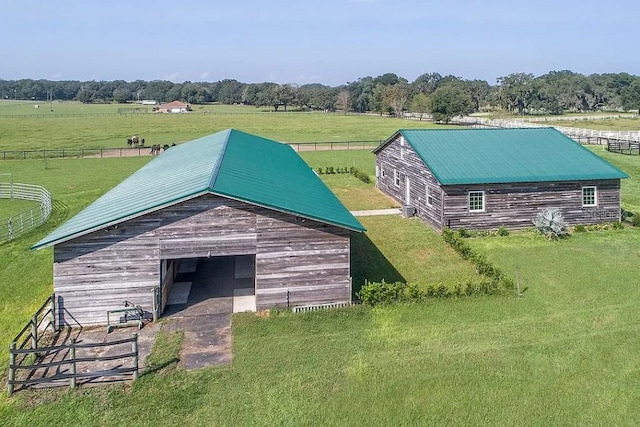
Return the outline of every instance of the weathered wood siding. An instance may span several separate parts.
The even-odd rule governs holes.
[[[347,230],[307,220],[302,224],[290,215],[273,212],[271,214],[258,216],[258,237],[256,261],[256,307],[260,309],[276,306],[285,306],[287,302],[287,291],[290,304],[321,303],[343,301],[349,301],[351,297],[350,258],[350,238]]]
[[[501,226],[512,228],[523,228],[531,226],[534,215],[545,207],[559,207],[570,225],[620,221],[620,180],[573,181],[451,186],[441,186],[423,161],[407,143],[402,144],[400,135],[377,153],[376,164],[377,168],[376,187],[403,204],[410,204],[416,208],[416,215],[439,231],[448,226],[454,229],[462,227],[472,229],[495,229]],[[468,199],[468,191],[485,191],[485,212],[469,212]],[[597,207],[582,207],[582,186],[597,186]],[[426,202],[426,186],[433,188],[433,202],[430,207]],[[402,173],[400,185],[395,185],[394,170]],[[410,201],[406,200],[406,179],[409,179]]]
[[[443,196],[438,182],[434,176],[410,145],[406,143],[402,144],[401,137],[399,136],[382,149],[377,155],[376,162],[378,173],[376,185],[379,189],[403,204],[408,204],[416,207],[416,215],[418,216],[438,230],[442,230],[443,206]],[[428,185],[433,190],[433,202],[431,206],[427,205],[426,189]],[[400,185],[396,185],[394,178],[394,170],[402,173]],[[406,199],[406,179],[409,179],[409,204]]]
[[[58,299],[60,310],[58,314],[61,324],[95,324],[106,323],[106,310],[121,307],[124,299],[140,305],[150,313],[153,307],[153,288],[160,284],[160,259],[170,259],[252,254],[256,254],[256,301],[258,308],[287,304],[287,288],[291,303],[308,303],[342,301],[350,300],[349,231],[308,220],[302,221],[290,215],[212,195],[205,195],[57,245],[54,249],[54,290]]]
[[[596,181],[574,181],[498,184],[454,186],[444,186],[444,210],[445,226],[449,225],[453,230],[462,227],[470,229],[495,229],[501,226],[509,228],[523,228],[532,226],[532,219],[542,208],[559,207],[567,223],[571,225],[620,221],[620,179]],[[468,191],[485,191],[485,212],[469,212]],[[582,207],[582,186],[597,186],[597,207]]]

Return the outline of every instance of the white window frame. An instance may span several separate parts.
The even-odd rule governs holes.
[[[386,174],[385,176],[385,170],[384,165],[381,165],[380,169],[381,177],[384,178],[385,178]]]
[[[598,205],[598,199],[597,195],[598,191],[597,190],[597,186],[583,186],[581,195],[582,199],[582,206],[585,207],[597,207]],[[586,204],[585,201],[585,190],[593,190],[593,204]],[[591,197],[591,195],[590,195],[586,197]]]
[[[426,192],[425,196],[426,204],[428,207],[433,207],[434,203],[433,204],[434,199],[433,188],[431,187],[427,184],[426,187]]]
[[[486,201],[485,192],[483,191],[469,191],[467,196],[468,208],[469,212],[485,212],[486,208]],[[472,199],[471,201],[472,194],[476,195],[480,194],[482,206],[481,209],[472,209]]]
[[[401,175],[399,171],[395,169],[394,170],[394,183],[396,187],[400,187],[402,182],[401,183],[400,175]]]

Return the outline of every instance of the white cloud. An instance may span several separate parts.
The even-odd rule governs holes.
[[[180,75],[180,73],[179,72],[176,72],[162,76],[161,80],[166,80],[174,82],[178,82],[178,78]]]
[[[198,78],[201,80],[205,80],[209,78],[210,76],[210,72],[206,71],[202,73],[201,73]]]

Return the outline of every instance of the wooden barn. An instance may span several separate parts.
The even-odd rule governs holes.
[[[515,229],[529,227],[535,214],[545,207],[558,207],[570,225],[620,221],[621,216],[620,180],[629,176],[592,152],[553,128],[521,128],[517,129],[451,129],[399,130],[376,149],[376,185],[382,191],[404,204],[405,215],[416,215],[439,231],[445,228],[496,229],[502,226]]]
[[[149,317],[160,317],[180,284],[176,279],[183,272],[196,274],[196,269],[203,269],[201,275],[210,287],[228,287],[228,296],[243,297],[243,309],[255,310],[279,306],[345,302],[351,300],[350,255],[350,233],[365,231],[361,225],[290,146],[236,130],[228,130],[173,147],[161,154],[36,244],[34,248],[54,247],[54,287],[60,324],[105,324],[107,311],[122,307],[124,300],[141,306]]]

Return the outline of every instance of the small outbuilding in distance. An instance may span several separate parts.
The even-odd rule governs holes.
[[[173,147],[161,154],[36,244],[34,248],[54,247],[54,287],[59,325],[105,324],[107,311],[122,307],[124,300],[140,306],[148,314],[159,317],[170,304],[200,303],[209,291],[232,297],[235,305],[242,298],[242,308],[251,310],[297,305],[347,302],[351,300],[350,253],[350,233],[365,231],[362,226],[289,145],[231,129]],[[181,273],[191,274],[192,284],[178,292],[177,301],[171,301],[172,287],[180,285],[175,279]]]
[[[542,208],[559,208],[569,225],[621,221],[620,180],[629,176],[554,128],[519,128],[514,129],[445,129],[399,130],[373,151],[376,155],[376,187],[405,205],[405,214],[414,214],[441,232],[444,228],[495,229],[501,226],[514,229],[532,226],[532,219]]]

